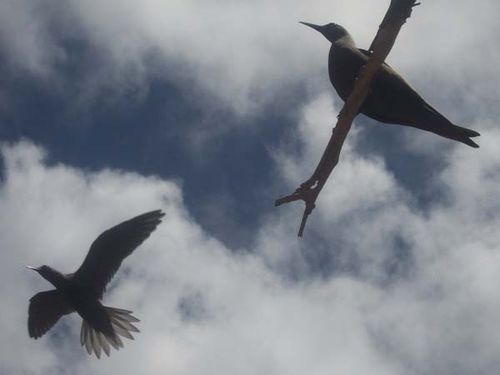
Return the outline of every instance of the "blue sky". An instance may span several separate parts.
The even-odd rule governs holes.
[[[59,162],[90,170],[98,170],[104,168],[115,168],[151,175],[182,180],[184,194],[188,207],[201,222],[223,239],[238,247],[248,245],[259,216],[271,209],[273,199],[271,187],[279,183],[273,174],[272,161],[268,148],[278,146],[283,133],[293,125],[290,114],[274,113],[270,107],[250,120],[240,118],[229,112],[219,108],[214,114],[204,112],[197,102],[189,98],[189,90],[181,91],[164,79],[159,78],[146,81],[147,93],[139,97],[135,95],[118,99],[117,103],[102,103],[97,101],[83,111],[71,112],[72,98],[68,100],[64,93],[52,92],[49,87],[42,86],[30,79],[15,78],[7,84],[11,106],[4,117],[5,125],[2,129],[3,140],[14,141],[24,138],[29,139],[50,151],[49,159],[53,163]],[[210,126],[219,127],[221,123],[230,125],[215,135],[210,135]],[[208,140],[192,140],[198,132]],[[217,212],[209,212],[217,206]]]
[[[379,124],[360,115],[356,120],[336,170],[322,193],[301,241],[296,235],[303,207],[299,203],[273,208],[274,199],[292,192],[313,170],[325,147],[341,103],[328,82],[327,67],[328,42],[320,35],[297,23],[301,20],[320,24],[335,21],[349,29],[361,48],[369,45],[388,5],[362,0],[319,0],[306,5],[299,1],[141,1],[17,1],[0,1],[0,136],[2,140],[2,181],[0,187],[0,297],[10,302],[0,318],[0,328],[9,347],[0,354],[0,373],[80,373],[225,374],[402,374],[493,374],[498,367],[500,296],[497,292],[500,265],[498,184],[500,180],[498,67],[499,5],[494,1],[452,3],[422,3],[404,27],[388,60],[423,96],[453,122],[480,131],[478,151],[418,130]],[[124,263],[103,303],[132,310],[141,320],[136,340],[103,361],[89,358],[79,346],[79,317],[66,317],[41,340],[30,340],[26,331],[28,298],[50,286],[42,279],[22,270],[24,264],[48,264],[70,273],[83,258],[92,240],[103,230],[137,214],[158,208],[166,212],[165,220],[151,238]]]

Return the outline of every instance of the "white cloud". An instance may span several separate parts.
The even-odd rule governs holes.
[[[62,55],[62,51],[54,42],[50,33],[50,26],[48,22],[50,19],[50,7],[38,7],[33,1],[19,0],[5,0],[0,3],[0,47],[5,59],[15,65],[26,69],[42,77],[46,77],[53,68],[53,65],[61,59]]]
[[[368,46],[386,9],[386,4],[377,4],[363,0],[316,1],[313,5],[297,1],[212,1],[196,0],[170,1],[148,0],[142,2],[109,0],[105,1],[80,0],[39,5],[40,10],[31,2],[4,2],[2,44],[10,61],[15,65],[36,73],[51,72],[53,77],[59,77],[58,68],[65,60],[62,40],[84,40],[94,49],[95,57],[91,72],[87,72],[88,87],[78,87],[84,96],[95,95],[105,88],[108,96],[110,90],[135,90],[145,77],[165,78],[187,89],[190,95],[199,95],[200,102],[221,105],[242,114],[250,114],[262,104],[285,99],[294,85],[305,83],[315,89],[319,81],[327,87],[326,66],[328,42],[319,35],[297,23],[300,19],[321,24],[333,21],[346,25],[362,48]],[[454,3],[452,13],[447,2],[426,3],[415,9],[412,17],[405,26],[389,60],[407,76],[412,83],[441,108],[452,105],[446,98],[467,101],[469,106],[485,105],[484,100],[494,95],[498,80],[496,37],[500,32],[496,18],[499,8],[497,1],[486,1],[479,7],[473,2]],[[427,87],[437,84],[441,90],[432,90]]]
[[[351,145],[359,130],[355,124],[334,173],[325,188],[310,219],[304,241],[295,237],[302,209],[300,204],[282,207],[261,223],[255,245],[247,254],[234,253],[203,231],[183,205],[181,188],[174,182],[113,170],[91,172],[47,162],[43,150],[27,141],[3,146],[5,176],[0,188],[0,297],[4,302],[0,322],[3,339],[0,373],[65,373],[68,365],[71,373],[234,374],[436,374],[493,374],[500,365],[497,350],[500,345],[499,240],[500,209],[497,198],[500,175],[497,147],[500,133],[494,129],[497,70],[497,3],[489,0],[480,8],[470,2],[459,2],[452,15],[444,2],[424,3],[405,26],[390,59],[439,108],[482,132],[479,151],[456,144],[443,156],[446,165],[430,183],[447,198],[422,212],[380,159],[359,156]],[[56,65],[65,59],[53,22],[59,16],[58,27],[91,43],[102,63],[89,78],[92,87],[83,95],[92,95],[104,85],[140,84],[144,76],[161,74],[243,115],[280,97],[290,85],[308,80],[308,91],[318,93],[302,112],[295,135],[302,153],[284,146],[275,152],[276,165],[291,190],[311,173],[325,146],[336,112],[326,75],[327,41],[296,23],[299,19],[321,24],[334,20],[348,27],[361,46],[368,46],[385,9],[365,1],[318,1],[314,6],[296,1],[146,1],[139,3],[127,1],[81,1],[55,5],[37,13],[31,2],[0,3],[1,44],[11,63],[42,77],[58,77]],[[79,317],[64,317],[64,327],[35,342],[26,336],[27,301],[33,293],[50,288],[45,281],[21,267],[25,264],[48,264],[68,273],[80,263],[92,239],[102,230],[132,216],[161,206],[167,213],[163,224],[125,263],[104,303],[133,310],[140,319],[141,333],[121,351],[102,361],[90,360],[78,344]],[[423,143],[416,133],[408,145],[414,152],[431,153],[445,141],[429,135]]]
[[[500,262],[498,243],[499,208],[495,203],[499,158],[494,145],[500,134],[494,132],[478,153],[468,153],[464,147],[455,147],[440,181],[450,200],[424,213],[412,209],[411,198],[402,190],[380,161],[361,159],[347,144],[341,165],[323,193],[303,242],[295,238],[298,213],[284,207],[264,223],[255,246],[248,254],[235,254],[200,229],[183,206],[181,192],[175,183],[118,171],[87,172],[63,165],[47,165],[42,150],[27,141],[3,147],[6,174],[0,192],[0,296],[5,302],[0,324],[4,340],[10,343],[2,350],[2,373],[52,373],[57,371],[104,374],[110,373],[243,374],[266,373],[270,374],[335,373],[364,374],[492,374],[498,366],[500,296],[496,292]],[[104,229],[134,215],[161,206],[167,215],[157,231],[127,260],[104,301],[108,305],[132,309],[141,320],[141,333],[122,350],[103,360],[89,359],[78,343],[80,318],[74,316],[63,319],[67,332],[59,327],[40,340],[30,340],[25,332],[28,300],[32,294],[50,287],[43,279],[22,268],[22,264],[48,264],[69,273],[82,259],[91,240]],[[334,257],[333,268],[337,271],[319,278],[310,273],[306,253],[325,252]],[[325,97],[310,105],[327,119],[331,110]],[[300,129],[309,134],[316,119],[307,111]],[[308,147],[318,147],[312,143],[306,146],[305,155],[314,155]],[[396,259],[400,247],[406,248],[404,256]],[[300,164],[298,157],[288,156]]]
[[[475,152],[457,143],[444,156],[446,166],[437,179],[429,180],[428,184],[441,191],[446,200],[432,204],[428,210],[422,211],[414,205],[410,193],[403,190],[385,168],[381,160],[361,158],[349,145],[357,136],[356,132],[350,135],[338,165],[320,196],[317,208],[310,217],[304,241],[293,240],[304,206],[298,203],[280,208],[280,216],[270,218],[262,230],[258,248],[267,264],[278,273],[288,275],[292,272],[310,277],[344,275],[357,275],[367,294],[360,302],[367,314],[363,322],[373,343],[384,355],[384,361],[393,360],[401,366],[398,373],[446,374],[491,373],[499,365],[494,353],[498,345],[498,312],[500,308],[500,299],[493,290],[498,282],[495,272],[500,264],[499,237],[497,231],[500,219],[500,208],[497,203],[500,156],[494,146],[500,138],[499,131],[487,131],[481,149]],[[308,177],[324,146],[315,133],[322,132],[327,139],[330,126],[321,120],[331,118],[332,107],[322,95],[306,106],[297,137],[305,148],[298,157],[296,150],[281,151],[277,157],[291,190]],[[311,254],[319,258],[319,262],[313,258],[311,272]],[[332,281],[335,290],[341,287]]]

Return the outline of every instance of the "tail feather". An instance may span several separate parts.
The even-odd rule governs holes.
[[[109,358],[110,352],[110,344],[103,333],[99,333],[100,341],[103,350],[107,357],[108,356]]]
[[[139,332],[138,328],[128,321],[119,319],[115,317],[114,316],[111,320],[113,326],[118,326],[123,329],[127,331],[135,332]]]
[[[425,103],[424,107],[424,111],[418,111],[419,115],[417,125],[413,124],[408,125],[426,130],[447,138],[458,141],[474,148],[479,148],[479,145],[469,138],[480,136],[480,134],[474,130],[458,126],[452,123],[431,106]]]
[[[114,313],[122,315],[128,315],[132,313],[132,311],[118,308],[106,306],[106,310],[111,311]]]
[[[132,315],[131,316],[132,311],[115,308],[106,307],[107,309],[112,311],[113,313],[112,318],[117,318],[123,321],[136,322],[140,321]]]
[[[100,334],[98,331],[92,330],[91,333],[91,340],[92,348],[98,358],[100,358],[101,354],[101,345]]]
[[[104,307],[110,319],[111,325],[113,329],[113,335],[109,335],[94,329],[87,321],[83,320],[82,323],[80,335],[80,342],[82,346],[84,346],[89,355],[96,354],[97,358],[101,357],[102,351],[109,357],[111,345],[114,349],[118,350],[124,346],[120,336],[133,340],[134,338],[130,332],[140,332],[131,322],[137,322],[140,320],[131,315],[132,311],[108,307]]]
[[[476,137],[480,136],[480,133],[471,129],[463,128],[460,129],[464,129],[466,132],[466,136],[469,137]]]
[[[453,126],[454,139],[455,139],[461,142],[474,148],[479,148],[479,145],[469,138],[480,136],[480,134],[474,130],[454,125]]]
[[[121,336],[129,339],[133,339],[133,336],[128,332],[126,328],[123,327],[120,323],[113,321],[112,322],[112,326],[115,332],[116,333]]]
[[[475,148],[479,148],[480,146],[472,140],[469,138],[461,138],[463,139],[459,139],[459,141],[471,147]]]
[[[445,121],[431,123],[433,126],[426,127],[422,127],[422,129],[428,130],[434,133],[447,138],[458,141],[467,145],[474,148],[479,148],[479,145],[469,138],[480,136],[480,134],[473,130],[458,126],[454,125],[445,119]]]
[[[88,324],[84,319],[82,322],[81,333],[80,337],[81,345],[85,347],[88,354],[91,355],[92,352],[91,347],[91,340],[90,335],[89,337],[90,332]]]

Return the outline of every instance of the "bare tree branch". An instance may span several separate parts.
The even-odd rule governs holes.
[[[305,208],[298,234],[301,238],[308,218],[315,207],[317,198],[333,169],[337,165],[342,147],[352,123],[368,93],[371,83],[380,67],[388,55],[394,44],[397,36],[402,26],[410,16],[413,7],[419,5],[416,0],[391,0],[389,8],[370,47],[371,56],[365,66],[361,69],[360,74],[355,83],[353,90],[339,113],[338,120],[327,146],[312,176],[298,187],[294,193],[275,201],[275,206],[303,199],[305,203]]]

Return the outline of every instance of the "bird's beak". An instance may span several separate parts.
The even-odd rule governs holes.
[[[27,268],[38,272],[40,270],[36,267],[34,267],[32,266],[26,265],[25,267]]]
[[[322,26],[317,25],[305,22],[300,21],[298,22],[304,25],[308,26],[314,29],[319,32],[323,33]]]

